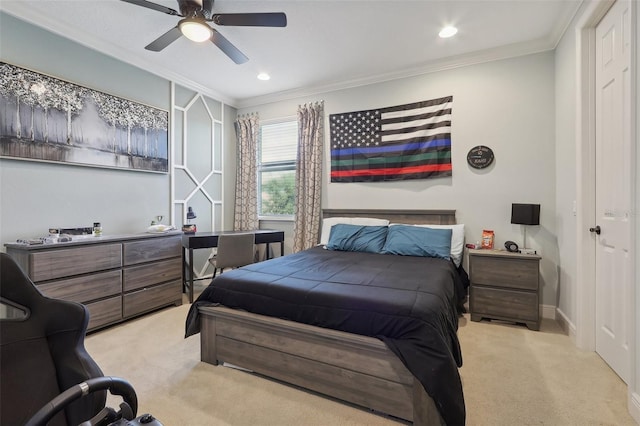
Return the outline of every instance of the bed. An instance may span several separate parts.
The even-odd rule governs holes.
[[[461,381],[457,370],[462,364],[462,356],[456,332],[462,303],[468,283],[463,268],[452,260],[419,256],[402,256],[372,252],[328,250],[319,246],[302,252],[255,264],[222,274],[214,280],[191,306],[186,323],[186,336],[200,332],[202,361],[216,365],[226,362],[266,376],[421,425],[446,424],[465,424],[465,412]],[[372,218],[388,222],[384,228],[400,230],[401,226],[423,224],[455,226],[455,210],[405,211],[359,210],[324,210],[323,241],[329,222],[339,223],[352,220],[357,224]],[[367,229],[383,228],[374,224]]]

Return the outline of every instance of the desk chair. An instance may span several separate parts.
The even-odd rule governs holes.
[[[217,253],[209,258],[209,261],[214,267],[213,277],[215,277],[219,268],[221,274],[225,268],[236,268],[250,264],[255,262],[256,251],[255,248],[255,237],[253,233],[239,233],[235,234],[221,234],[218,238]]]
[[[0,425],[44,424],[50,418],[49,425],[77,425],[85,421],[97,419],[111,410],[106,407],[106,388],[113,392],[113,387],[122,388],[134,417],[138,406],[135,392],[125,380],[103,376],[103,373],[84,348],[84,339],[89,319],[88,309],[83,304],[44,297],[9,254],[0,253],[0,373]],[[85,388],[81,391],[81,382]]]

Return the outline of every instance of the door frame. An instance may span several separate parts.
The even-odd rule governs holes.
[[[577,84],[576,97],[576,202],[577,206],[576,237],[577,241],[576,264],[576,346],[584,350],[595,351],[596,324],[595,319],[595,294],[596,290],[595,267],[596,240],[587,229],[595,224],[595,151],[596,142],[595,121],[595,28],[616,0],[587,2],[583,13],[576,23],[576,78]],[[630,374],[628,388],[629,399],[628,410],[636,419],[640,419],[640,374],[634,362],[638,357],[638,341],[640,314],[637,310],[639,270],[636,266],[637,254],[637,242],[631,245],[631,255],[634,260],[631,273],[634,284],[631,289],[632,317],[630,321]],[[630,0],[632,57],[632,92],[637,94],[636,77],[639,72],[637,58],[633,55],[637,48],[636,17],[638,5]],[[631,186],[631,208],[635,211],[638,187],[636,183],[638,168],[634,143],[632,143]],[[631,140],[637,142],[637,96],[635,102],[631,106]],[[637,236],[638,226],[638,214],[632,214],[631,233]]]

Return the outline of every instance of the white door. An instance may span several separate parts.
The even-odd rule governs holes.
[[[612,7],[596,28],[596,224],[599,228],[599,234],[593,233],[596,241],[596,351],[626,383],[629,378],[630,358],[628,345],[630,337],[631,313],[631,260],[630,246],[631,225],[630,221],[631,179],[630,110],[631,103],[630,70],[630,13],[628,0],[618,0]]]

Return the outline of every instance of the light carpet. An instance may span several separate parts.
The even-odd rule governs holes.
[[[166,426],[199,425],[399,425],[403,422],[248,373],[225,367],[206,364],[199,361],[200,353],[199,335],[184,339],[184,326],[189,304],[168,308],[90,335],[86,339],[86,348],[106,375],[123,377],[135,387],[139,401],[139,413],[151,413]],[[555,321],[544,320],[540,332],[530,331],[526,327],[494,321],[471,322],[466,314],[460,321],[459,333],[465,365],[460,369],[465,397],[468,425],[636,425],[626,409],[627,386],[595,353],[579,351]],[[121,399],[109,396],[109,406],[116,408]]]

